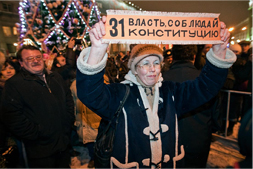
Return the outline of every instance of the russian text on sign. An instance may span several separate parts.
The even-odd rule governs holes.
[[[220,38],[220,29],[219,14],[207,13],[178,13],[173,12],[169,13],[165,12],[150,12],[118,10],[107,10],[106,34],[103,38],[103,42],[118,43],[143,43],[184,44],[212,44],[221,43]]]

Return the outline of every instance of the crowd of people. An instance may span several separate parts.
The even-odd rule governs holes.
[[[130,51],[126,53],[120,52],[114,58],[107,53],[108,43],[100,43],[105,31],[106,16],[90,30],[91,46],[83,50],[79,55],[73,49],[75,45],[75,38],[70,38],[65,53],[57,53],[50,70],[45,66],[42,53],[37,47],[29,45],[23,45],[17,52],[15,59],[5,59],[1,68],[0,89],[1,98],[0,113],[0,148],[1,154],[5,153],[8,147],[15,145],[18,149],[19,155],[15,163],[7,164],[7,167],[52,168],[70,168],[71,157],[80,155],[75,146],[88,148],[90,158],[88,168],[100,166],[94,162],[94,145],[100,123],[111,121],[124,96],[126,86],[130,87],[130,92],[119,115],[118,123],[114,137],[113,150],[109,167],[126,168],[202,168],[206,167],[213,132],[223,133],[225,128],[226,102],[226,96],[220,89],[244,91],[252,92],[252,49],[249,42],[244,41],[227,48],[230,36],[225,24],[221,21],[221,38],[222,44],[190,45],[173,45],[172,49],[162,49],[156,45],[146,44],[130,44]],[[251,107],[252,96],[233,95],[231,99],[228,133],[230,135],[235,123],[241,120]],[[253,153],[248,151],[244,151],[249,156]],[[250,165],[248,161],[242,165]]]

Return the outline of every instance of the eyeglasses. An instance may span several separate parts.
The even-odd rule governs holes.
[[[161,67],[161,66],[160,62],[154,62],[153,64],[149,63],[146,63],[142,65],[136,65],[142,69],[149,70],[149,69],[154,67],[156,69],[160,69]]]
[[[38,61],[42,60],[42,55],[37,55],[39,56],[31,57],[26,58],[27,62],[32,62],[36,59]]]

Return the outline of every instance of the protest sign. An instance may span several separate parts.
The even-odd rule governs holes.
[[[110,43],[145,44],[214,44],[221,43],[220,36],[220,27],[219,14],[211,13],[193,13],[171,12],[163,12],[141,11],[113,10],[107,10],[106,34],[103,38],[103,43]]]

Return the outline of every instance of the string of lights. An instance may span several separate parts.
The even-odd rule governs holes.
[[[72,0],[68,1],[60,0],[42,0],[38,1],[34,0],[21,0],[19,4],[19,11],[20,23],[15,25],[18,27],[19,35],[19,45],[23,45],[24,39],[29,39],[34,42],[36,46],[40,47],[44,44],[49,50],[49,51],[56,47],[61,50],[64,50],[68,41],[71,37],[75,37],[84,40],[85,45],[89,44],[88,31],[99,19],[101,13],[98,8],[96,4],[95,0],[90,1],[88,0]]]

